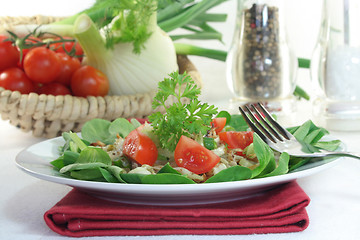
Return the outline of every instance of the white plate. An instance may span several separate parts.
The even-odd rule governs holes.
[[[64,144],[63,137],[56,137],[36,144],[20,152],[16,158],[16,163],[19,168],[32,176],[45,180],[74,187],[82,190],[94,196],[108,200],[139,204],[162,205],[179,205],[200,204],[213,203],[233,200],[247,197],[278,185],[311,175],[330,167],[339,160],[334,158],[306,164],[294,172],[278,176],[240,181],[219,183],[197,184],[129,184],[97,182],[78,180],[67,177],[54,170],[50,162],[58,157],[58,148]]]

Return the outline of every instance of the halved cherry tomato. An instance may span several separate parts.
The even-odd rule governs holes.
[[[81,63],[80,62],[77,58],[73,58],[68,55],[65,53],[57,53],[61,63],[61,68],[59,76],[54,81],[62,84],[68,87],[70,86],[71,78],[74,72],[81,67]]]
[[[4,35],[0,35],[0,71],[13,67],[16,67],[18,63],[20,58],[20,54],[16,46],[13,45],[12,42],[8,41],[4,41],[8,38]]]
[[[176,163],[179,167],[183,167],[196,174],[200,174],[205,173],[209,171],[220,161],[220,157],[218,156],[210,150],[207,149],[192,139],[183,135],[180,139],[175,149],[174,156]]]
[[[219,134],[219,137],[222,142],[226,143],[229,149],[234,149],[238,148],[243,149],[245,148],[253,142],[253,132],[249,131],[228,131],[224,132],[220,132]]]
[[[123,153],[129,158],[142,165],[145,164],[152,166],[153,166],[157,159],[158,155],[158,151],[155,144],[150,137],[141,132],[136,129],[132,131],[125,138],[123,146]]]
[[[108,79],[105,74],[91,66],[85,65],[76,70],[72,77],[70,85],[71,85],[71,89],[74,95],[83,97],[92,96],[104,96],[108,93],[109,89],[109,83]]]
[[[53,82],[51,83],[45,84],[38,89],[37,92],[40,94],[55,95],[53,96],[64,95],[71,95],[71,93],[70,89],[63,85],[59,83]]]
[[[224,128],[226,124],[226,118],[222,117],[218,117],[220,118],[214,118],[211,123],[211,125],[214,129],[215,127],[215,131],[217,134],[222,131],[223,127]]]
[[[35,87],[31,80],[25,74],[22,69],[15,67],[4,70],[0,75],[0,87],[13,91],[18,91],[23,94],[27,94],[35,91]]]
[[[54,81],[58,77],[60,73],[61,65],[58,55],[53,51],[45,47],[38,47],[30,50],[27,54],[24,59],[24,70],[28,77],[35,82],[40,83],[48,83]]]

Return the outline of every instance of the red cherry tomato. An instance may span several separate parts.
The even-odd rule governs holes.
[[[14,67],[15,68],[10,68],[3,71],[0,75],[0,87],[2,87],[6,89],[14,91],[18,91],[23,94],[27,94],[35,91],[35,87],[33,83],[32,82],[21,69]]]
[[[224,128],[226,124],[226,118],[220,117],[218,118],[214,118],[211,123],[211,125],[215,130],[215,131],[217,134],[222,131],[223,127]]]
[[[54,95],[54,96],[61,95],[71,95],[71,93],[70,89],[63,85],[59,83],[53,82],[54,83],[49,83],[44,85],[40,87],[37,91],[39,94]]]
[[[133,160],[142,165],[145,164],[152,166],[153,166],[156,161],[158,156],[158,152],[155,144],[150,137],[149,137],[143,133],[142,133],[138,130],[136,129],[132,131],[125,138],[125,140],[123,146],[123,153],[129,158]]]
[[[23,58],[19,59],[18,66],[21,68],[23,68],[24,64],[24,59],[27,54],[31,49],[35,48],[36,47],[33,47],[29,48],[25,48],[21,50],[22,51],[22,55],[21,57]],[[26,37],[25,44],[33,44],[37,43],[42,42],[40,38],[37,38],[33,36],[29,36],[27,39]],[[20,52],[20,49],[18,47],[18,51]],[[20,61],[21,59],[21,63]]]
[[[226,143],[229,149],[236,149],[238,148],[243,149],[245,148],[253,142],[253,132],[249,131],[229,131],[225,132],[221,132],[219,133],[219,137],[222,142]]]
[[[55,52],[45,47],[38,47],[30,50],[27,54],[24,59],[24,68],[25,72],[30,79],[35,82],[40,83],[48,83],[54,81],[58,77],[60,73],[61,65],[59,58]]]
[[[77,58],[73,58],[68,55],[65,53],[59,53],[57,54],[60,60],[61,64],[61,68],[59,76],[56,78],[55,82],[57,82],[69,87],[70,86],[71,78],[74,72],[81,67],[81,63],[80,62]]]
[[[81,67],[77,70],[75,72],[72,77],[71,82],[71,89],[74,95],[83,97],[90,96],[104,96],[108,93],[109,89],[109,82],[105,74],[91,66],[87,65]]]
[[[207,149],[203,146],[198,143],[194,140],[183,135],[180,139],[177,145],[174,153],[174,157],[176,162],[179,167],[183,167],[196,174],[200,174],[205,173],[209,171],[220,161],[220,157],[218,156],[210,150]]]
[[[55,52],[60,53],[64,53],[69,54],[70,52],[71,56],[73,56],[79,59],[80,63],[82,59],[81,55],[82,56],[84,54],[83,50],[80,44],[73,38],[69,37],[63,37],[63,39],[68,40],[74,40],[76,41],[71,42],[71,41],[62,42],[51,44],[51,48],[54,49]],[[60,38],[55,38],[54,41],[58,41],[62,39]]]
[[[15,46],[9,41],[4,41],[8,38],[6,37],[8,36],[0,35],[0,71],[13,67],[17,67],[20,57],[20,54],[16,46]]]

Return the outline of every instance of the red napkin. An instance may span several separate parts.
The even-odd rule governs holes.
[[[187,206],[154,206],[134,205],[98,199],[78,190],[74,189],[44,215],[45,221],[52,230],[62,235],[75,237],[96,236],[111,236],[172,235],[176,234],[205,235],[246,234],[278,233],[302,231],[307,228],[309,220],[305,208],[310,202],[309,198],[296,182],[290,182],[253,197],[225,203]]]

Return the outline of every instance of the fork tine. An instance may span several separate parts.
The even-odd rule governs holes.
[[[256,105],[252,104],[251,105],[251,106],[256,113],[258,115],[262,122],[266,127],[266,129],[270,131],[272,135],[278,139],[278,140],[283,141],[283,139],[279,134],[274,128],[273,126],[268,123],[261,112],[257,109]]]
[[[240,106],[239,109],[242,115],[249,126],[254,132],[256,132],[263,141],[266,141],[267,137],[261,132],[249,118],[245,112]]]
[[[252,130],[258,134],[262,139],[263,141],[268,142],[269,140],[275,143],[276,141],[272,136],[261,124],[254,115],[249,108],[245,105],[244,107],[252,119],[250,119],[248,115],[247,115],[242,107],[239,107],[239,109],[245,120]]]
[[[291,134],[285,129],[276,121],[274,119],[271,115],[265,108],[261,103],[257,103],[257,105],[261,110],[264,114],[265,116],[268,120],[277,130],[282,136],[289,140],[290,140],[291,136]]]

